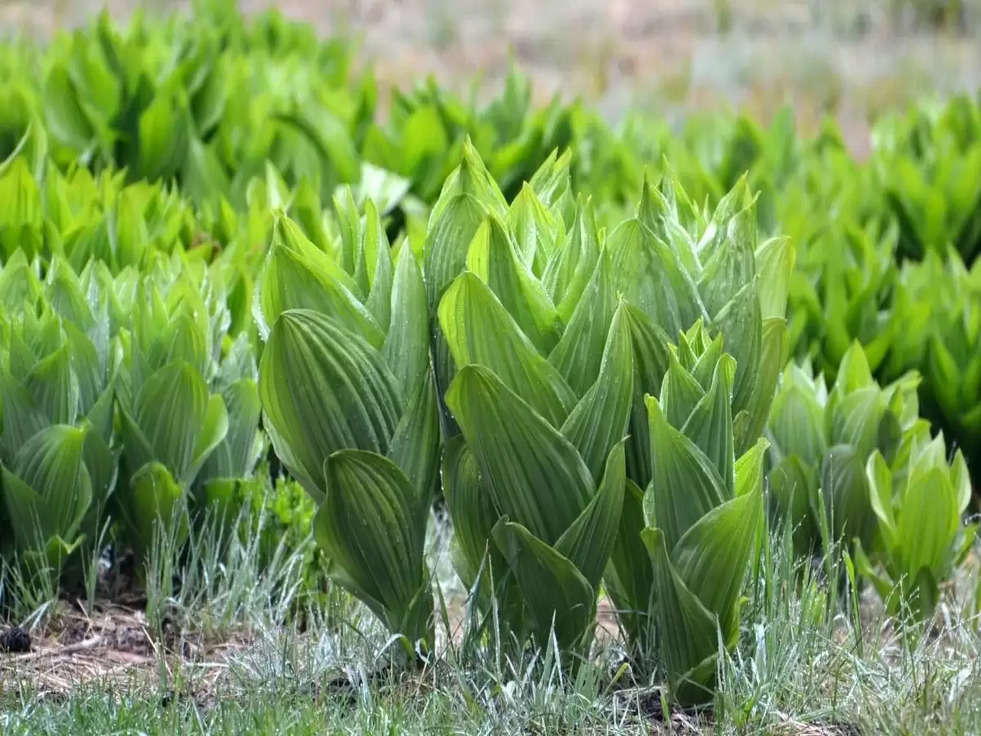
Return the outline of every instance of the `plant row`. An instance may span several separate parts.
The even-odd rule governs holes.
[[[512,199],[553,150],[573,150],[570,172],[576,192],[588,192],[601,215],[626,217],[646,171],[675,175],[695,202],[715,206],[747,171],[751,190],[761,192],[756,211],[762,234],[789,236],[799,252],[789,291],[789,351],[831,378],[854,339],[862,344],[874,377],[886,384],[916,369],[923,412],[966,452],[970,467],[981,468],[981,268],[975,265],[981,246],[981,112],[977,100],[960,97],[942,106],[926,104],[876,122],[868,161],[855,160],[832,121],[810,140],[797,135],[787,110],[766,129],[741,116],[696,116],[677,128],[638,112],[614,129],[581,103],[533,106],[528,80],[512,72],[501,94],[486,104],[461,99],[432,82],[394,91],[386,104],[379,104],[378,84],[370,71],[359,69],[351,42],[319,40],[311,28],[271,13],[246,21],[227,0],[200,0],[189,18],[148,19],[138,13],[124,30],[113,25],[105,14],[89,28],[58,36],[44,47],[17,41],[0,48],[5,113],[0,122],[0,169],[21,156],[38,179],[49,164],[68,174],[80,166],[95,172],[120,171],[127,182],[158,181],[174,184],[223,243],[230,212],[248,210],[251,185],[271,164],[289,191],[302,187],[319,201],[329,202],[340,184],[350,184],[358,202],[369,196],[386,216],[390,237],[402,229],[423,236],[428,212],[469,138],[507,199]],[[16,214],[2,228],[21,226]]]
[[[966,100],[879,124],[871,161],[856,163],[830,125],[814,140],[800,141],[784,116],[764,131],[744,119],[694,119],[678,132],[636,116],[615,132],[580,104],[532,109],[526,81],[512,73],[502,96],[488,105],[463,104],[432,84],[394,96],[390,119],[377,121],[372,76],[351,77],[351,52],[273,14],[248,24],[220,3],[203,3],[194,18],[116,29],[107,19],[41,49],[11,43],[0,60],[9,81],[0,181],[0,550],[4,563],[48,571],[70,586],[85,576],[83,552],[111,543],[144,559],[161,530],[178,539],[208,514],[229,521],[271,500],[279,511],[269,543],[310,523],[332,579],[352,592],[419,658],[435,649],[433,579],[423,551],[432,503],[442,498],[452,521],[454,567],[471,594],[475,621],[500,621],[512,642],[555,645],[575,658],[588,652],[600,596],[611,600],[637,671],[665,678],[681,702],[710,699],[720,652],[739,641],[744,583],[766,534],[786,525],[801,556],[844,550],[856,584],[870,583],[901,618],[929,618],[975,534],[964,522],[981,435],[981,286],[969,165],[975,145],[977,106]]]
[[[311,525],[333,580],[350,590],[418,657],[434,647],[433,580],[423,552],[433,499],[443,497],[453,525],[453,562],[479,616],[496,616],[515,641],[557,646],[574,655],[588,652],[600,594],[612,601],[638,669],[666,677],[679,701],[698,702],[710,698],[720,649],[738,641],[743,581],[770,526],[791,523],[802,555],[845,542],[860,571],[898,614],[927,617],[974,535],[960,520],[972,493],[966,465],[919,416],[915,374],[880,388],[858,343],[847,350],[831,390],[804,365],[784,368],[789,332],[785,312],[794,272],[794,246],[785,238],[759,239],[757,203],[744,178],[712,208],[695,204],[674,176],[645,183],[630,217],[599,207],[571,186],[571,153],[549,156],[509,202],[473,147],[465,142],[460,165],[446,179],[422,233],[403,229],[390,241],[393,215],[345,186],[323,207],[313,187],[289,188],[272,165],[249,183],[248,210],[204,218],[173,189],[79,169],[65,176],[48,161],[39,180],[18,157],[3,176],[16,184],[23,225],[6,233],[11,254],[0,273],[0,446],[3,554],[75,576],[80,544],[108,536],[143,557],[160,528],[180,537],[208,508],[229,515],[269,488],[266,443],[317,509]]]

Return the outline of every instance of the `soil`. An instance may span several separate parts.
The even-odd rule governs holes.
[[[161,664],[169,671],[178,664],[185,670],[197,670],[200,677],[194,678],[196,700],[213,700],[213,687],[230,653],[246,645],[248,639],[232,636],[221,642],[205,642],[199,637],[186,637],[165,631],[162,642],[151,636],[145,614],[141,609],[101,600],[89,614],[80,608],[68,611],[66,602],[60,602],[60,608],[46,623],[43,631],[35,632],[29,652],[4,654],[0,658],[0,681],[6,684],[24,683],[41,697],[62,696],[81,686],[98,683],[102,687],[115,683],[130,685],[141,682],[149,683],[161,675]]]

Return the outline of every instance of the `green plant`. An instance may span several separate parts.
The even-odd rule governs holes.
[[[925,427],[925,421],[918,419],[917,376],[911,373],[882,388],[873,378],[862,347],[856,341],[845,353],[835,382],[829,391],[822,376],[814,377],[810,365],[790,364],[784,371],[770,413],[767,434],[770,444],[767,475],[775,515],[791,524],[798,554],[815,553],[823,545],[859,537],[867,545],[873,532],[874,521],[864,469],[872,452],[879,452],[892,463],[902,443]]]
[[[632,359],[626,317],[618,308],[610,261],[601,254],[592,209],[584,203],[567,215],[568,157],[550,157],[508,207],[474,151],[466,149],[461,167],[448,179],[430,221],[427,261],[431,299],[437,295],[439,328],[435,342],[438,374],[446,385],[449,437],[444,462],[444,492],[454,524],[454,562],[466,585],[478,587],[480,602],[486,609],[494,598],[519,644],[530,636],[542,647],[552,633],[561,648],[581,652],[591,637],[598,585],[616,534],[623,494],[624,438],[632,394]]]
[[[962,448],[969,466],[977,472],[981,458],[981,316],[981,267],[976,263],[969,271],[952,251],[944,261],[932,253],[922,263],[906,265],[901,273],[895,309],[898,319],[905,327],[895,349],[894,363],[897,367],[917,367],[926,379],[921,387],[923,413],[941,426],[949,438]]]
[[[645,537],[661,571],[666,569],[661,551],[671,560],[683,529],[673,526],[663,551],[653,532],[645,532],[645,511],[658,470],[656,454],[666,449],[651,434],[654,427],[664,436],[662,423],[653,424],[652,409],[669,407],[668,425],[680,432],[691,409],[711,388],[717,364],[730,344],[733,355],[726,356],[715,395],[726,397],[728,418],[714,430],[719,437],[728,436],[727,449],[719,457],[712,493],[698,509],[701,515],[733,497],[732,459],[755,451],[782,362],[786,327],[784,313],[794,249],[784,240],[776,239],[756,245],[756,214],[744,181],[724,197],[712,214],[697,209],[673,177],[666,177],[658,187],[646,185],[636,216],[614,228],[606,243],[629,325],[634,356],[634,385],[627,455],[627,481],[621,527],[605,580],[639,671],[650,672],[663,645],[651,633],[657,622],[677,628],[683,623],[662,621],[665,610],[654,585],[659,578],[645,547]],[[705,640],[697,644],[701,659],[694,661],[675,652],[670,674],[675,690],[682,699],[701,698],[711,679],[707,670],[685,674],[709,656]],[[700,481],[678,477],[657,493],[682,493],[681,488]],[[721,607],[710,609],[713,616],[730,615],[729,602],[715,601]],[[665,526],[667,520],[647,514],[647,525]],[[691,438],[704,455],[706,437]],[[720,621],[728,637],[733,632],[729,621]],[[676,349],[668,335],[679,335]],[[678,392],[673,400],[663,392]],[[658,397],[653,405],[647,395]]]
[[[900,224],[900,247],[903,254],[919,260],[931,252],[942,253],[952,245],[967,263],[971,263],[981,249],[981,217],[978,206],[981,201],[981,186],[978,182],[981,171],[981,118],[976,101],[960,96],[941,109],[917,108],[905,119],[886,118],[876,126],[877,168],[886,200]]]
[[[115,497],[117,510],[125,526],[128,540],[141,555],[152,538],[154,525],[176,523],[186,531],[186,510],[191,489],[204,464],[229,434],[229,413],[221,394],[212,392],[209,382],[215,369],[214,331],[221,329],[221,311],[212,316],[205,299],[187,274],[162,290],[152,277],[145,277],[135,286],[132,328],[121,330],[116,342],[120,376],[117,394],[118,423],[123,445],[119,493]]]
[[[266,428],[278,456],[320,506],[314,522],[316,538],[330,559],[332,577],[366,603],[393,633],[402,634],[409,646],[433,647],[432,594],[422,555],[428,511],[437,474],[439,432],[429,356],[425,293],[422,278],[411,252],[405,246],[392,257],[375,208],[369,201],[363,221],[355,210],[347,223],[353,226],[329,254],[316,248],[293,222],[283,217],[277,221],[258,300],[263,330],[269,329],[261,360],[259,388]]]
[[[650,592],[658,636],[658,651],[675,698],[684,703],[704,702],[712,697],[720,648],[733,649],[738,639],[741,583],[758,546],[762,523],[763,458],[767,443],[762,439],[734,461],[734,434],[730,398],[736,366],[731,356],[719,353],[720,339],[710,344],[698,328],[677,352],[695,357],[694,362],[675,359],[666,374],[659,399],[648,396],[645,402],[649,413],[652,466],[652,480],[643,497],[645,529],[640,534],[650,554],[653,573]]]
[[[0,322],[0,462],[3,478],[0,484],[6,513],[7,538],[21,554],[41,554],[57,573],[85,535],[96,536],[116,480],[116,452],[111,448],[114,375],[108,360],[107,318],[104,309],[92,308],[82,296],[79,281],[62,260],[54,262],[43,287],[21,252],[3,269],[3,281],[21,280],[19,303],[13,298]]]
[[[878,449],[871,454],[865,466],[870,504],[876,518],[877,540],[871,548],[872,559],[882,562],[882,573],[867,556],[861,540],[855,540],[858,569],[871,582],[891,613],[926,619],[932,614],[939,600],[940,585],[951,577],[954,569],[970,551],[977,533],[977,523],[962,526],[961,518],[971,499],[971,482],[963,455],[959,450],[948,465],[943,434],[931,439],[924,426],[905,438],[896,460],[889,464]]]

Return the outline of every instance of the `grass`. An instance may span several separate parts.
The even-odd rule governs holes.
[[[146,651],[131,666],[98,668],[99,660],[112,660],[113,651],[102,651],[94,620],[105,603],[68,615],[69,602],[46,601],[25,619],[41,642],[33,655],[0,655],[0,729],[5,733],[182,733],[549,734],[736,733],[825,734],[964,734],[981,732],[981,638],[977,616],[978,569],[974,558],[964,569],[930,623],[900,628],[871,593],[823,582],[846,578],[832,556],[826,566],[793,560],[786,535],[776,534],[746,586],[741,645],[719,665],[720,688],[713,707],[700,712],[672,712],[657,682],[634,681],[616,636],[599,636],[592,657],[569,676],[554,648],[540,651],[500,646],[496,628],[481,639],[464,632],[466,594],[450,571],[446,525],[438,518],[431,528],[429,554],[441,600],[439,653],[417,671],[397,667],[400,650],[365,610],[337,587],[311,594],[303,572],[309,538],[294,550],[281,546],[271,557],[243,539],[260,537],[224,533],[220,524],[210,523],[184,541],[158,534],[149,559],[145,611],[132,612],[147,637]],[[81,646],[97,643],[87,660],[83,650],[61,657],[65,645],[57,639],[74,619],[90,621]],[[33,592],[32,602],[44,597],[44,587]],[[263,523],[251,517],[241,524]]]

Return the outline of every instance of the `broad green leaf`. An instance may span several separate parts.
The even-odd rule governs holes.
[[[681,267],[671,248],[635,219],[623,222],[610,234],[607,247],[612,263],[612,270],[617,279],[616,286],[626,301],[640,309],[669,334],[675,334],[687,328],[700,318],[707,321],[709,316],[691,278]]]
[[[146,551],[150,546],[153,535],[154,527],[159,525],[161,529],[171,530],[171,524],[177,523],[176,535],[181,539],[186,535],[188,522],[185,509],[181,505],[184,499],[184,493],[167,468],[159,462],[150,462],[138,469],[129,480],[129,493],[123,508],[124,514],[128,516],[128,524],[134,530],[132,541],[139,551]]]
[[[426,509],[436,487],[439,462],[440,432],[434,377],[431,371],[427,371],[414,388],[414,395],[410,395],[403,413],[392,436],[388,456],[405,474],[416,491],[420,508]]]
[[[657,613],[661,655],[669,677],[674,696],[684,703],[704,702],[712,697],[716,668],[719,623],[715,614],[709,611],[687,587],[670,561],[663,532],[659,529],[646,528],[641,535],[650,555],[654,572],[654,588],[657,599]]]
[[[755,254],[757,269],[760,276],[760,292],[761,314],[764,321],[773,318],[783,318],[786,311],[791,275],[793,271],[795,259],[795,250],[789,238],[771,238],[760,245]]]
[[[764,430],[774,397],[782,366],[785,361],[784,354],[787,337],[787,330],[785,320],[781,318],[764,318],[759,361],[759,369],[756,375],[756,382],[751,392],[749,401],[738,417],[734,418],[735,448],[737,453],[747,450],[749,446]]]
[[[273,328],[261,358],[259,388],[265,419],[275,450],[296,476],[315,499],[321,498],[322,465],[325,459],[338,450],[349,448],[386,454],[401,413],[402,401],[396,381],[377,351],[360,336],[342,328],[326,315],[308,310],[289,310],[281,314]]]
[[[757,546],[757,538],[762,522],[762,488],[759,482],[756,488],[713,509],[694,524],[677,543],[671,553],[671,562],[688,588],[708,610],[718,617],[727,647],[734,644],[733,638],[738,634],[738,616],[737,603],[743,579],[752,554]]]
[[[477,230],[468,250],[466,263],[468,271],[476,276],[488,286],[524,334],[539,351],[545,354],[554,347],[558,339],[558,317],[546,293],[525,264],[520,261],[511,235],[502,222],[495,217],[488,217]]]
[[[583,575],[593,588],[597,587],[613,548],[618,530],[623,506],[624,488],[626,480],[624,443],[622,441],[613,447],[607,460],[605,472],[591,501],[576,520],[562,535],[555,544],[555,549],[571,561]]]
[[[653,588],[653,577],[649,555],[645,554],[641,534],[644,528],[643,493],[632,480],[626,479],[619,529],[604,578],[604,584],[617,609],[617,615],[630,640],[640,643],[650,628],[649,612],[654,611]]]
[[[55,534],[70,539],[75,533],[92,500],[92,489],[89,475],[84,463],[84,451],[86,430],[58,424],[54,424],[37,433],[19,448],[11,464],[2,468],[3,490],[7,510],[18,545],[23,549],[37,548]]]
[[[880,530],[887,545],[892,546],[895,542],[895,523],[893,511],[893,481],[892,474],[881,453],[877,449],[869,457],[866,463],[865,471],[869,489],[870,506],[878,518],[880,526]]]
[[[392,319],[382,347],[382,354],[405,396],[411,395],[429,369],[429,341],[428,318],[425,287],[417,265],[411,254],[403,249],[396,267],[391,294],[391,309]]]
[[[260,328],[267,332],[283,312],[289,309],[308,309],[322,313],[333,318],[346,329],[356,332],[376,348],[383,344],[384,335],[373,316],[352,291],[357,288],[353,280],[328,256],[317,249],[302,233],[296,224],[286,218],[280,218],[274,228],[273,243],[260,281],[260,293],[257,303],[261,308],[257,315],[260,319]]]
[[[447,441],[443,455],[442,468],[443,490],[449,512],[453,520],[454,546],[454,564],[464,583],[470,588],[474,585],[480,567],[487,553],[493,553],[497,547],[490,543],[492,529],[499,517],[490,494],[481,483],[479,467],[473,452],[468,448],[461,435]],[[503,571],[499,568],[495,575],[502,575]]]
[[[728,496],[726,486],[712,462],[692,441],[668,423],[656,399],[648,396],[645,402],[648,410],[653,470],[653,479],[645,495],[645,508],[652,507],[654,522],[663,532],[669,544],[674,545],[690,527],[711,510],[725,501]]]
[[[544,646],[553,630],[559,646],[566,649],[575,647],[586,634],[595,617],[595,592],[593,588],[572,562],[520,524],[503,521],[493,529],[494,540],[504,555],[522,593],[533,623],[536,639]]]
[[[481,470],[481,476],[502,514],[525,527],[546,544],[554,544],[585,508],[593,494],[594,483],[589,471],[575,447],[529,405],[507,387],[487,368],[470,365],[460,371],[447,393],[446,399]]]
[[[465,268],[468,249],[478,228],[483,221],[486,213],[485,206],[470,194],[459,194],[450,199],[439,219],[434,208],[426,238],[424,269],[425,280],[429,296],[430,310],[435,311],[447,289]]]
[[[137,468],[153,460],[159,460],[177,478],[183,478],[195,461],[195,450],[198,439],[210,418],[209,399],[206,385],[200,375],[187,362],[174,362],[165,366],[149,377],[135,398],[131,414],[126,409],[122,411],[124,431],[128,454],[133,451],[131,466]],[[146,450],[150,456],[142,456]]]
[[[731,408],[730,404],[731,390],[736,367],[735,362],[730,356],[724,355],[718,360],[710,388],[698,402],[682,425],[681,430],[706,456],[714,465],[727,490],[732,489],[734,456]]]
[[[426,583],[422,559],[426,524],[420,524],[414,505],[416,492],[402,471],[388,459],[374,453],[358,450],[340,450],[326,459],[324,468],[326,495],[314,522],[317,540],[340,571],[339,582],[349,586],[392,629],[411,638],[431,638],[431,622],[422,621],[426,629],[409,631],[399,630],[411,609],[418,604],[432,612],[431,595],[422,596],[429,603],[416,601],[420,590]]]
[[[183,474],[178,480],[186,486],[190,485],[211,453],[225,438],[229,429],[229,419],[226,406],[221,395],[213,394],[209,398],[190,461]]]
[[[604,254],[599,259],[590,279],[578,300],[569,322],[558,343],[548,356],[549,363],[557,368],[577,395],[585,393],[593,383],[601,366],[604,348],[607,342],[611,323],[618,305],[609,258]]]
[[[561,432],[577,449],[590,471],[592,477],[598,481],[607,462],[607,454],[614,445],[625,437],[633,400],[633,364],[630,331],[622,306],[613,318],[597,379],[576,406],[561,427]]]
[[[591,278],[595,278],[595,266],[600,253],[599,240],[593,207],[589,201],[580,201],[573,224],[562,245],[557,248],[549,260],[542,276],[542,282],[556,307],[559,318],[564,322],[569,322],[580,301],[580,296],[584,291]]]
[[[867,542],[872,514],[865,474],[864,456],[848,445],[835,445],[828,449],[821,466],[821,484],[825,505],[824,512],[831,525],[831,530],[835,537],[827,542],[832,542],[839,538],[850,539],[857,537]]]
[[[626,304],[625,312],[630,328],[633,350],[634,379],[633,383],[634,397],[629,429],[630,436],[627,447],[627,458],[628,476],[639,486],[645,489],[650,480],[652,467],[647,413],[644,401],[645,394],[659,395],[663,380],[669,366],[670,355],[668,338],[648,317],[634,307]]]
[[[562,377],[537,351],[487,286],[473,274],[463,273],[447,291],[439,305],[439,321],[455,363],[460,369],[470,364],[480,364],[495,372],[508,388],[517,393],[551,423],[557,425],[564,421],[574,406],[574,396]]]
[[[708,386],[703,386],[689,370],[681,363],[676,352],[670,352],[669,357],[669,367],[664,376],[664,380],[660,387],[658,398],[668,421],[672,426],[682,427],[686,422],[696,407],[705,397]]]

